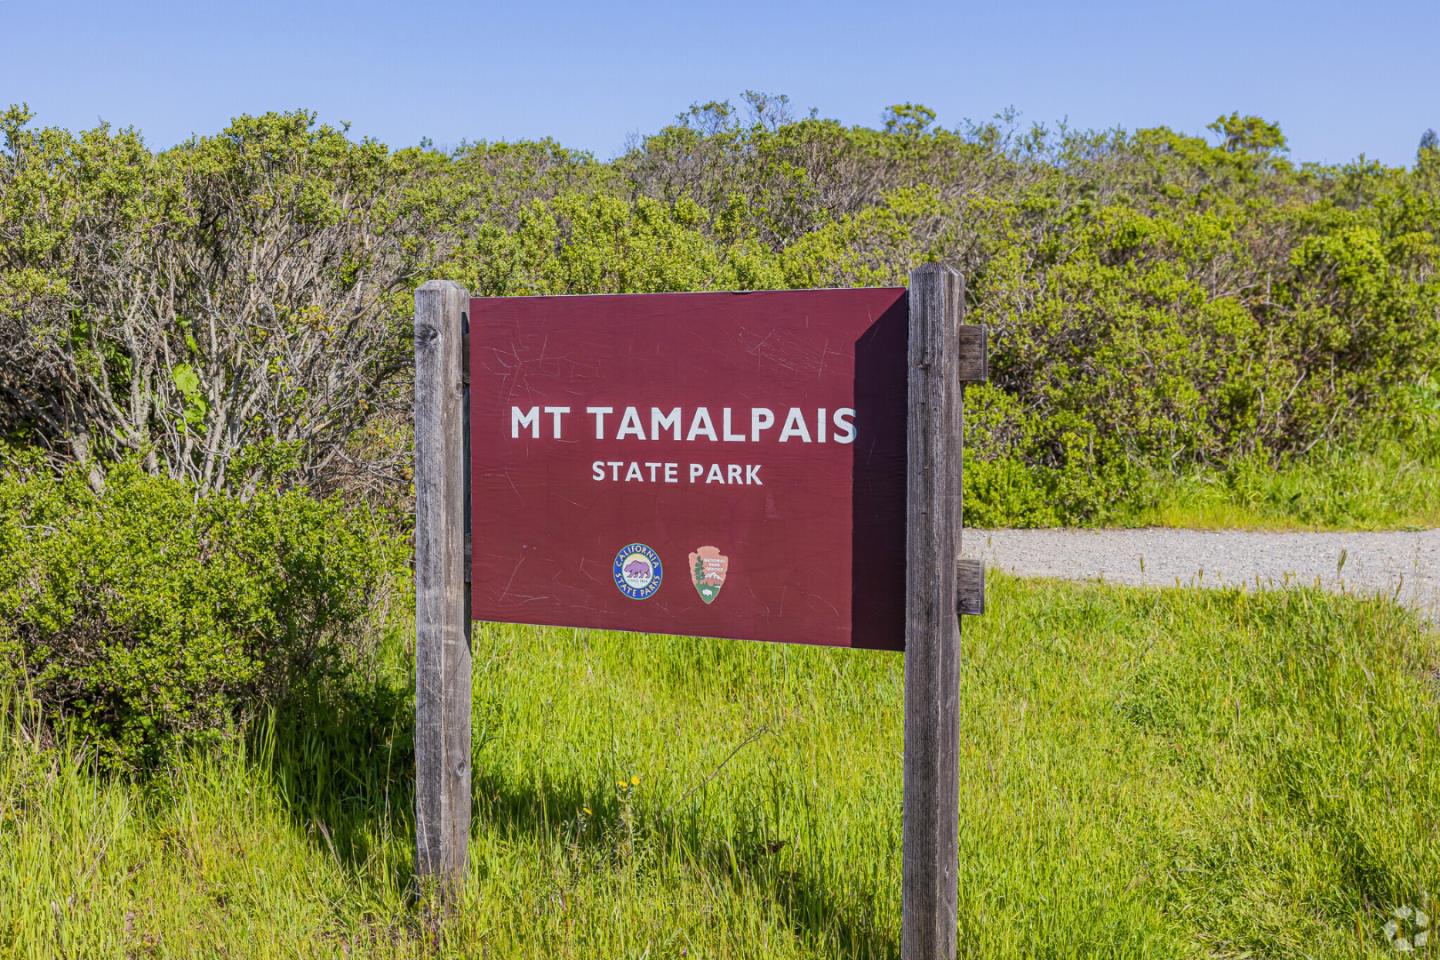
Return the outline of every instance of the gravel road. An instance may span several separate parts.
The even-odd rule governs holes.
[[[964,530],[963,554],[985,560],[987,565],[1021,575],[1151,585],[1278,587],[1293,583],[1317,584],[1333,591],[1390,595],[1415,608],[1434,622],[1440,622],[1440,530],[1409,532],[1286,533],[1152,529],[1125,530]]]

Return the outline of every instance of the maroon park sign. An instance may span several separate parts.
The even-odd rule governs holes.
[[[908,960],[952,960],[956,954],[960,615],[983,610],[983,570],[960,557],[962,519],[962,383],[985,379],[985,328],[963,324],[964,280],[950,268],[927,263],[911,273],[909,288],[472,299],[453,281],[428,281],[415,294],[416,876],[453,896],[466,874],[471,811],[471,629],[476,620],[904,650],[904,791],[900,954]]]
[[[906,540],[907,294],[904,288],[471,299],[469,321],[471,508],[473,534],[471,616],[483,620],[901,650],[905,634]]]

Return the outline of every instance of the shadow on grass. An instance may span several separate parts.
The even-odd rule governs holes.
[[[286,809],[319,850],[332,855],[359,880],[376,878],[376,858],[385,862],[381,876],[405,891],[414,889],[413,701],[406,691],[378,684],[284,708],[257,734],[255,756],[280,793]],[[593,860],[619,860],[627,855],[627,844],[647,844],[662,860],[681,859],[738,890],[762,890],[783,910],[797,936],[832,955],[883,960],[900,955],[894,932],[883,921],[873,900],[837,902],[816,871],[783,866],[785,842],[765,836],[760,824],[736,837],[717,837],[690,808],[672,813],[639,812],[628,822],[620,799],[595,804],[593,788],[577,782],[518,789],[477,770],[473,786],[475,823],[506,836],[577,848]],[[588,803],[596,809],[581,827],[574,814]]]
[[[387,868],[379,874],[402,889],[413,887],[413,857],[393,857],[395,845],[409,850],[414,843],[413,700],[405,691],[377,682],[296,700],[279,709],[254,735],[253,756],[279,792],[285,808],[321,851],[331,854],[358,878],[381,858]]]
[[[648,845],[660,860],[678,859],[732,885],[733,890],[761,890],[783,909],[794,932],[813,946],[823,948],[826,955],[884,960],[900,956],[895,936],[882,919],[874,900],[838,902],[814,871],[784,867],[786,840],[766,836],[759,824],[731,839],[715,835],[700,818],[682,813],[636,812],[633,824],[633,838],[624,816],[624,803],[617,800],[596,804],[594,789],[578,782],[521,789],[480,774],[474,782],[475,816],[503,836],[533,838],[573,845],[588,853],[620,860],[627,856],[627,844]],[[589,804],[595,812],[580,829],[574,813]]]

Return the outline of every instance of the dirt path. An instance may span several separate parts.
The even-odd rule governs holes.
[[[987,565],[1022,575],[1153,585],[1231,586],[1268,587],[1300,582],[1339,591],[1389,595],[1419,610],[1432,620],[1440,623],[1440,530],[1413,532],[1284,533],[1158,529],[1129,530],[964,530],[964,554],[985,560]]]

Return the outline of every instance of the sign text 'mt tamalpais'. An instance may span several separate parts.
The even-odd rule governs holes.
[[[907,301],[903,288],[780,292],[475,299],[471,302],[472,612],[474,619],[893,649],[904,646]]]

